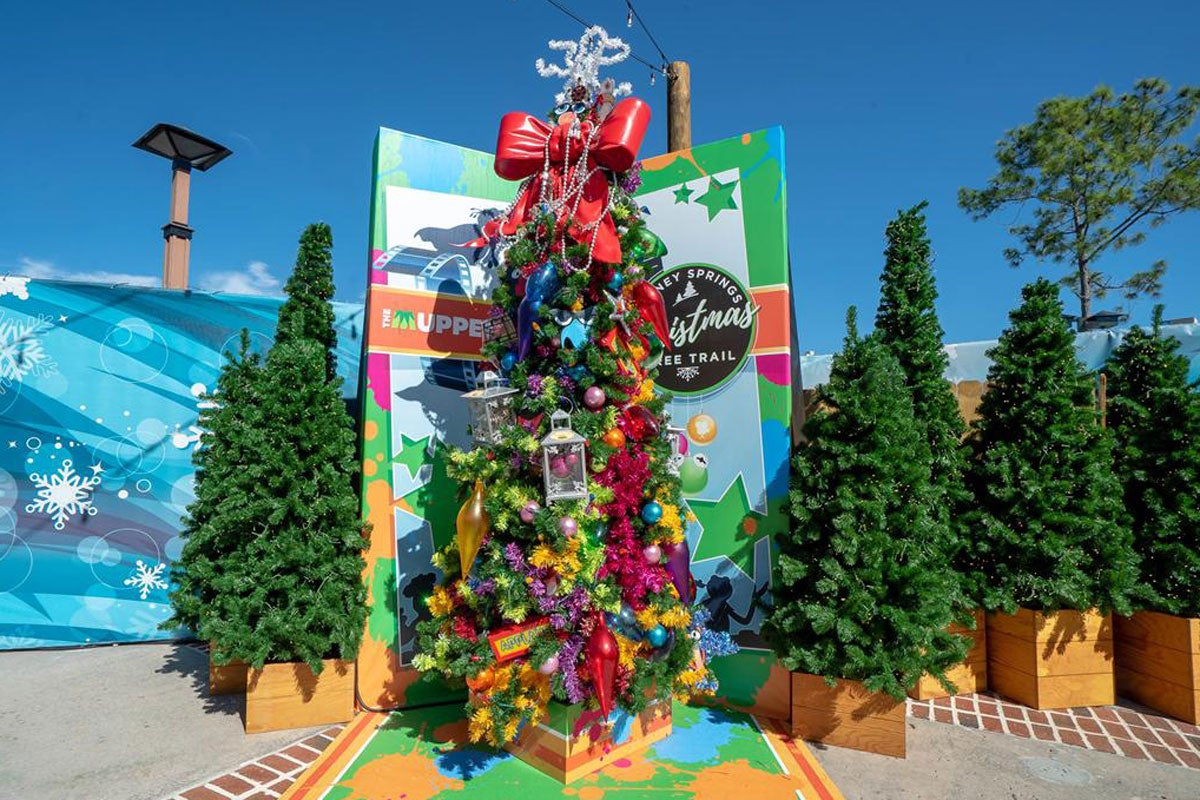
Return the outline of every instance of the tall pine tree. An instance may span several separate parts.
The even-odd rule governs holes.
[[[301,234],[295,266],[284,288],[287,299],[280,309],[276,335],[277,342],[289,336],[293,327],[304,337],[317,342],[327,353],[327,379],[332,380],[336,374],[336,345],[335,318],[331,303],[335,293],[332,265],[333,238],[330,226],[325,223],[312,223]],[[296,326],[291,325],[293,316],[300,320]]]
[[[322,658],[355,658],[366,614],[362,551],[366,545],[351,479],[354,472],[354,434],[339,391],[340,380],[325,380],[326,352],[318,343],[299,335],[300,315],[285,323],[284,337],[273,345],[266,360],[260,405],[263,429],[262,450],[241,465],[254,487],[242,500],[248,529],[238,548],[222,557],[214,583],[214,598],[208,610],[213,637],[220,642],[225,654],[258,667],[267,662],[303,661],[319,672]]]
[[[1156,308],[1152,331],[1133,328],[1114,352],[1107,367],[1109,378],[1109,424],[1116,440],[1114,459],[1117,473],[1123,484],[1126,509],[1130,512],[1135,547],[1142,560],[1143,586],[1149,592],[1148,604],[1153,610],[1188,617],[1200,617],[1200,396],[1195,393],[1198,384],[1188,380],[1189,359],[1179,353],[1179,341],[1161,334],[1161,305]]]
[[[170,567],[175,587],[171,595],[174,615],[162,625],[167,629],[188,628],[201,639],[215,642],[214,660],[222,664],[224,654],[204,613],[214,599],[213,587],[224,557],[238,548],[247,534],[245,499],[254,488],[253,481],[242,467],[262,449],[261,386],[261,358],[251,350],[249,332],[243,328],[238,354],[227,351],[215,392],[205,396],[198,424],[204,431],[199,449],[194,452],[195,478],[195,500],[189,505],[181,534],[184,544],[180,558]]]
[[[876,317],[876,329],[881,341],[897,359],[912,397],[915,421],[928,445],[930,457],[930,482],[936,496],[934,509],[948,536],[943,550],[955,563],[968,545],[968,537],[959,536],[956,512],[964,506],[967,498],[963,482],[964,456],[960,444],[966,429],[953,392],[944,376],[949,361],[943,346],[944,333],[935,309],[937,291],[932,268],[932,251],[924,213],[927,203],[923,202],[899,213],[886,227],[885,265],[881,277],[881,297]],[[974,605],[970,588],[965,587],[961,605]]]
[[[944,679],[945,668],[964,659],[968,640],[945,632],[951,621],[955,579],[937,542],[945,540],[944,521],[935,511],[936,493],[930,484],[929,454],[896,358],[875,337],[859,338],[851,308],[843,350],[834,359],[829,380],[819,391],[818,408],[805,425],[807,440],[794,457],[795,476],[791,490],[792,530],[780,537],[780,579],[773,608],[762,630],[788,669],[863,682],[870,690],[887,692],[898,699],[926,672]]]
[[[1128,612],[1137,577],[1137,562],[1121,498],[1120,485],[1112,469],[1111,435],[1098,424],[1094,406],[1094,381],[1077,359],[1057,287],[1044,278],[1023,287],[1021,305],[1009,314],[1011,323],[989,354],[993,362],[988,374],[989,388],[983,397],[974,426],[974,456],[966,475],[976,503],[963,520],[976,539],[973,568],[982,589],[984,608],[1012,613],[1019,607],[1047,611],[1065,609]]]

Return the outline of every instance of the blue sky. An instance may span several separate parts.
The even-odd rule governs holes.
[[[338,298],[355,302],[365,289],[371,147],[376,127],[383,125],[490,151],[500,115],[509,110],[543,111],[557,86],[532,70],[548,38],[575,38],[580,28],[542,0],[443,2],[218,2],[194,5],[70,2],[10,4],[0,34],[0,272],[157,282],[170,181],[168,164],[128,145],[160,119],[192,128],[232,147],[235,156],[192,181],[193,285],[236,291],[277,293],[294,257],[296,237],[306,223],[321,219],[333,224]],[[780,123],[787,138],[790,237],[802,349],[828,352],[840,344],[846,305],[858,304],[869,319],[876,305],[884,226],[897,209],[927,198],[941,298],[939,308],[949,342],[994,338],[1036,266],[1013,270],[1002,261],[1007,216],[974,224],[955,205],[958,187],[982,184],[993,171],[992,146],[1004,131],[1029,120],[1038,101],[1057,94],[1083,94],[1102,82],[1124,90],[1139,76],[1163,76],[1173,85],[1200,81],[1200,2],[1174,0],[1138,5],[1116,0],[965,2],[699,2],[644,0],[636,4],[669,56],[692,62],[694,141],[700,143]],[[1171,263],[1164,296],[1168,316],[1200,314],[1200,213],[1177,218],[1107,266],[1141,268],[1160,257]],[[656,60],[647,38],[626,28],[623,0],[570,0],[567,6],[629,38],[638,54]],[[649,85],[647,69],[635,65],[617,70],[658,112],[642,154],[665,150],[665,84]],[[1132,305],[1135,322],[1148,318],[1153,300]]]

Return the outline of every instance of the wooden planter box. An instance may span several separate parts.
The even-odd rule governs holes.
[[[1113,630],[1111,616],[1092,611],[1041,612],[1021,609],[1014,615],[994,613],[987,616],[987,655],[989,684],[993,691],[1033,708],[1046,709],[1112,704],[1115,699],[1113,661]]]
[[[249,669],[247,675],[245,729],[247,733],[252,733],[329,724],[349,721],[354,716],[354,661],[332,659],[323,661],[323,671],[316,676],[305,663],[266,664],[262,669]]]
[[[946,676],[956,685],[958,694],[967,694],[985,691],[988,687],[987,672],[987,652],[986,619],[984,612],[977,609],[973,614],[975,621],[975,629],[971,630],[961,625],[953,624],[948,628],[949,633],[962,635],[972,638],[972,646],[963,662],[952,667],[946,671]],[[920,678],[917,685],[907,694],[917,700],[927,700],[951,695],[936,678],[927,674]]]
[[[1129,618],[1115,617],[1116,692],[1176,718],[1195,724],[1200,724],[1200,618],[1186,618],[1154,612],[1138,612]]]
[[[217,665],[213,663],[212,655],[216,647],[214,643],[210,642],[209,647],[209,665],[208,690],[210,695],[222,695],[240,693],[245,693],[247,684],[247,666],[245,662],[235,660],[225,665]]]
[[[870,692],[858,681],[838,680],[836,686],[830,688],[820,676],[793,672],[792,677],[792,706],[791,725],[792,735],[799,738],[863,751],[904,758],[906,754],[905,702],[896,700],[887,694]]]
[[[611,713],[607,725],[600,711],[584,711],[582,705],[565,705],[553,701],[549,706],[547,719],[536,726],[525,726],[515,741],[507,744],[505,748],[522,760],[558,781],[570,783],[645,748],[669,735],[672,729],[671,701],[654,701],[638,716],[617,709]]]

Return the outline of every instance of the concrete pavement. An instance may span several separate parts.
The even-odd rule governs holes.
[[[6,800],[152,800],[166,796],[253,758],[279,749],[319,729],[303,729],[247,736],[242,728],[243,696],[207,696],[207,654],[179,644],[141,644],[89,649],[0,653],[0,798]]]

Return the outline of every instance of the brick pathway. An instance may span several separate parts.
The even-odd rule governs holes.
[[[170,796],[169,800],[272,800],[280,796],[322,752],[345,725],[337,725],[295,743],[276,753],[247,762],[225,774],[218,775],[201,784]]]
[[[1038,711],[1005,700],[990,692],[924,701],[908,700],[908,714],[913,717],[1027,738],[1033,738],[1146,760],[1200,769],[1200,727],[1158,715],[1142,706],[1124,701],[1114,706],[1080,707],[1054,711]]]

